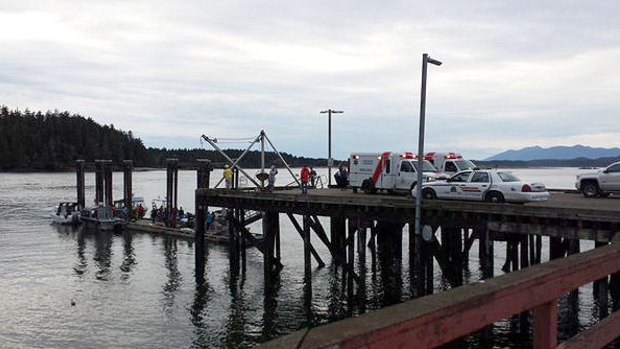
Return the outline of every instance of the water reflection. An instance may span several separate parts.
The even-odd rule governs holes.
[[[88,268],[88,260],[85,253],[86,247],[86,234],[84,225],[72,226],[74,225],[64,225],[52,224],[51,226],[58,231],[59,235],[64,238],[70,237],[71,239],[75,238],[77,250],[76,253],[77,257],[77,261],[74,267],[74,271],[80,278],[87,272]]]
[[[193,302],[191,306],[188,310],[190,314],[190,321],[193,325],[194,337],[192,341],[192,348],[205,348],[209,347],[211,330],[205,323],[204,314],[206,307],[212,299],[211,296],[213,292],[208,283],[208,278],[203,278],[203,283],[196,283]],[[205,274],[208,274],[210,269],[209,258],[210,250],[207,245],[205,249]],[[188,242],[189,247],[192,247],[193,243]]]
[[[204,348],[208,347],[210,329],[206,325],[204,321],[203,313],[210,299],[209,294],[209,288],[205,281],[205,283],[196,285],[193,304],[189,310],[191,317],[191,322],[194,327],[194,338],[192,342],[192,348]]]
[[[77,247],[77,263],[74,269],[77,275],[81,276],[85,274],[88,269],[88,261],[85,254],[86,242],[85,234],[86,235],[83,225],[77,233],[77,237],[76,241]]]
[[[304,326],[309,327],[313,326],[315,321],[314,316],[312,305],[312,275],[304,275],[302,297],[301,304],[303,304],[303,314],[306,321]]]
[[[96,273],[96,278],[99,280],[106,281],[110,280],[111,272],[112,243],[112,233],[105,231],[93,230],[94,236],[95,254],[93,258],[98,269]],[[86,233],[91,230],[85,229]]]
[[[121,273],[122,271],[121,278],[122,280],[127,281],[133,273],[133,269],[137,262],[133,245],[132,246],[133,238],[133,233],[126,231],[123,234],[123,254],[124,256],[123,261],[120,267]]]
[[[343,301],[344,297],[344,291],[342,288],[344,278],[342,269],[337,266],[332,262],[331,267],[330,265],[331,272],[329,276],[329,292],[327,301],[328,301],[327,315],[330,322],[344,318],[347,314],[346,302]]]
[[[228,287],[231,297],[228,318],[226,322],[226,335],[224,339],[225,346],[228,348],[238,348],[243,346],[247,333],[246,329],[248,322],[246,315],[249,309],[246,296],[244,289],[245,279],[245,273],[239,274],[239,268],[232,268],[229,273],[228,280]]]
[[[379,265],[380,278],[381,302],[381,306],[386,306],[402,302],[402,243],[400,248],[393,248],[397,246],[393,241],[396,237],[396,231],[389,229],[377,235],[377,253]]]
[[[182,275],[178,269],[177,252],[178,254],[177,239],[168,237],[165,237],[163,242],[165,261],[165,266],[168,272],[167,275],[167,282],[163,285],[164,305],[164,310],[169,316],[174,303],[176,293],[178,290],[182,279]]]
[[[281,334],[279,330],[278,321],[278,296],[281,286],[280,274],[274,274],[271,279],[271,284],[265,286],[265,289],[263,301],[263,306],[262,329],[260,341],[262,342],[276,337]]]

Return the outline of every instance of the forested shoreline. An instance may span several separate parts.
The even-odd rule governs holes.
[[[98,159],[112,160],[114,164],[120,165],[123,160],[133,160],[135,167],[164,168],[168,158],[178,158],[180,168],[194,168],[197,159],[210,159],[216,168],[222,166],[226,161],[217,151],[209,149],[173,149],[145,147],[141,139],[134,137],[132,131],[117,130],[113,125],[100,125],[91,118],[67,112],[52,111],[40,112],[10,110],[5,106],[0,106],[0,171],[8,172],[47,171],[67,171],[75,169],[75,160],[82,159],[89,164]],[[580,158],[568,160],[494,161],[475,161],[480,167],[520,168],[527,167],[582,167],[589,166],[602,167],[620,159],[620,158],[605,158],[595,159]],[[305,164],[312,166],[326,166],[326,158],[311,158],[294,156],[284,152],[280,154],[290,166],[299,167]],[[244,168],[259,168],[261,164],[261,156],[257,149],[248,152],[240,163]],[[265,157],[266,167],[275,164],[280,167],[284,164],[274,152],[267,152]],[[226,149],[227,155],[234,159],[241,155],[245,149]]]
[[[75,169],[75,160],[83,158],[88,164],[97,159],[111,160],[118,165],[124,160],[133,160],[135,167],[145,167],[160,168],[165,167],[167,158],[178,158],[180,168],[193,168],[197,159],[210,159],[216,166],[222,166],[226,160],[214,150],[200,149],[173,149],[145,147],[141,139],[134,137],[132,131],[125,132],[117,129],[112,125],[99,125],[92,118],[66,112],[53,111],[41,112],[10,110],[5,106],[0,106],[0,171],[24,172],[29,171],[66,171]],[[319,159],[294,156],[286,153],[280,153],[290,166],[301,166],[305,164],[312,166],[325,166],[326,158]],[[261,160],[259,151],[249,151],[240,163],[243,167],[260,168]],[[272,164],[283,165],[276,153],[266,151],[265,158],[267,166]],[[236,158],[242,154],[245,149],[226,149],[228,157]]]

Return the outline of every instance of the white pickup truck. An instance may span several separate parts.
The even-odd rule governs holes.
[[[591,198],[600,196],[601,197],[606,197],[613,193],[614,194],[620,194],[620,162],[616,162],[597,172],[587,173],[577,175],[575,186],[578,190],[582,192],[585,197]]]

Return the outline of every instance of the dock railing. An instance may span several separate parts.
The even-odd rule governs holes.
[[[533,312],[533,348],[600,348],[620,337],[620,311],[616,311],[590,328],[558,345],[557,340],[558,316],[558,298],[588,283],[620,272],[620,244],[617,243],[534,266],[473,284],[465,285],[452,290],[394,305],[352,318],[309,329],[304,329],[264,344],[260,348],[432,348],[443,345],[480,330],[498,321],[529,310]]]

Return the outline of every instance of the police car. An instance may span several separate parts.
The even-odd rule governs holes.
[[[438,199],[449,199],[479,201],[483,201],[501,203],[507,202],[516,203],[523,203],[535,201],[545,201],[549,199],[549,194],[544,184],[538,183],[527,183],[522,181],[510,172],[494,170],[467,170],[459,172],[445,181],[431,182],[423,183],[422,188],[422,197],[427,200]],[[415,199],[417,188],[413,188],[411,192]]]

